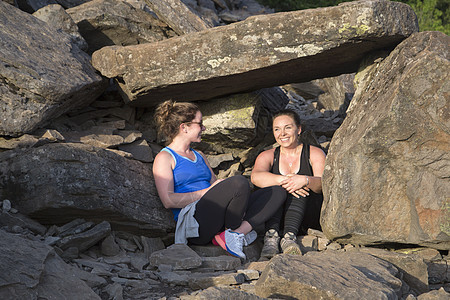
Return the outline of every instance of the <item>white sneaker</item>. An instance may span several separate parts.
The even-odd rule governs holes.
[[[244,246],[248,246],[253,243],[256,239],[257,238],[257,234],[256,231],[253,230],[251,231],[245,235],[244,236]]]
[[[244,234],[231,231],[232,230],[228,229],[225,232],[225,243],[227,252],[235,256],[245,259],[246,257],[243,251],[244,244],[245,242],[245,238]]]

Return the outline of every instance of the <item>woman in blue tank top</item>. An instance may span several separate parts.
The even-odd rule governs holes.
[[[241,258],[246,258],[242,248],[256,240],[257,235],[253,228],[265,222],[283,205],[284,198],[279,196],[273,197],[257,198],[251,195],[249,181],[243,176],[234,176],[221,181],[217,179],[204,155],[200,152],[191,148],[191,143],[201,141],[201,136],[205,128],[200,110],[194,103],[184,102],[174,102],[170,100],[160,103],[155,112],[155,119],[159,134],[165,137],[168,144],[155,158],[153,165],[153,173],[157,190],[164,207],[172,210],[177,225],[175,235],[175,243],[187,243],[203,245],[212,242],[219,245],[231,254]]]

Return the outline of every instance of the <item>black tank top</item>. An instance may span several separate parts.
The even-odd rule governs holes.
[[[317,230],[321,230],[320,219],[321,208],[323,201],[323,193],[316,193],[310,189],[309,193],[307,205],[305,215],[300,227],[300,232],[306,233],[308,228],[312,228]],[[300,168],[297,174],[300,175],[313,176],[313,172],[312,167],[310,163],[310,145],[304,143],[303,146],[300,159]],[[279,171],[280,147],[277,147],[274,152],[274,156],[272,168],[271,172],[275,174],[282,175]],[[293,200],[293,195],[288,193],[288,198],[285,203],[288,203]]]
[[[304,143],[302,149],[300,160],[300,168],[297,174],[300,175],[313,176],[313,172],[312,167],[310,163],[310,145]],[[273,174],[282,175],[279,170],[280,148],[279,145],[276,149],[275,147],[273,163],[271,171]],[[322,203],[323,199],[323,193],[318,194],[311,190],[309,191],[310,197]]]
[[[303,144],[300,160],[300,168],[298,172],[297,173],[298,175],[302,175],[313,176],[313,171],[309,161],[310,155],[310,145],[308,144]],[[279,145],[275,150],[274,152],[274,156],[273,163],[271,171],[273,174],[282,175],[279,170],[280,149]]]

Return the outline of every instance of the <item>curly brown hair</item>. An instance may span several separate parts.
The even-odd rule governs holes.
[[[166,100],[166,101],[158,105],[155,111],[154,117],[157,128],[158,134],[161,137],[165,138],[166,144],[170,144],[175,137],[178,133],[180,124],[189,122],[195,119],[196,115],[199,110],[198,106],[196,104],[189,102],[178,102],[170,100]]]

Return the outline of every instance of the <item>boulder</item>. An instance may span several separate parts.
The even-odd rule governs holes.
[[[92,67],[90,63],[90,57],[71,42],[69,35],[53,28],[46,23],[4,2],[0,2],[0,15],[2,19],[2,29],[0,33],[0,91],[0,108],[2,112],[0,124],[0,135],[17,136],[24,133],[28,133],[42,126],[50,120],[70,110],[88,105],[106,88],[105,81]]]
[[[33,13],[34,16],[38,18],[52,26],[56,29],[60,29],[70,35],[73,42],[75,44],[82,50],[85,51],[89,48],[84,38],[80,34],[77,26],[73,20],[64,9],[61,5],[57,4],[52,4],[44,7],[40,9]]]
[[[399,271],[390,263],[365,253],[328,251],[326,252],[308,252],[305,256],[285,255],[278,255],[271,259],[258,280],[255,287],[257,296],[271,298],[294,299],[303,299],[307,300],[318,299],[398,299],[401,294],[402,282],[399,278]]]
[[[423,32],[414,34],[397,46],[387,58],[380,62],[357,90],[348,110],[346,119],[333,137],[327,158],[323,181],[324,200],[321,217],[322,230],[329,239],[356,244],[376,244],[391,243],[416,244],[444,250],[450,249],[449,204],[450,187],[448,175],[450,171],[450,123],[449,112],[450,70],[449,53],[450,37],[440,32]]]
[[[193,32],[201,31],[211,27],[213,25],[208,23],[199,16],[191,11],[182,1],[178,0],[168,0],[164,1],[154,0],[145,0],[145,1],[161,20],[167,24],[179,35],[181,35]]]
[[[353,96],[355,92],[353,81],[355,76],[354,72],[350,74],[343,74],[339,76],[320,79],[314,81],[315,84],[321,88],[325,92],[318,95],[318,101],[322,107],[323,107],[327,110],[340,111],[342,115],[345,113]]]
[[[9,1],[5,1],[5,2],[15,6],[16,7],[23,11],[31,14],[40,9],[48,5],[51,5],[59,3],[58,2],[54,0],[7,0]]]
[[[48,246],[40,242],[27,239],[20,236],[8,233],[0,230],[0,298],[5,299],[101,299],[89,286],[78,277],[79,273],[67,264]]]
[[[393,47],[412,33],[418,31],[417,19],[412,9],[404,3],[385,1],[355,1],[332,7],[256,16],[250,17],[243,21],[188,34],[154,43],[124,47],[120,46],[105,47],[93,53],[92,60],[93,66],[108,78],[116,78],[125,99],[137,106],[150,106],[169,98],[176,100],[202,100],[295,82],[302,82],[356,71],[360,60],[368,53],[376,49]]]
[[[95,51],[105,46],[118,45],[126,46],[153,42],[162,40],[176,35],[168,26],[153,15],[143,10],[134,7],[125,1],[117,0],[93,0],[72,8],[67,9],[67,12],[72,18],[78,26],[81,34],[87,42],[89,46],[87,52],[91,54]]]
[[[189,295],[183,295],[179,298],[182,300],[190,300],[213,299],[222,300],[231,299],[236,299],[257,300],[261,300],[266,299],[255,295],[232,287],[220,286],[214,286],[203,290],[197,291]]]
[[[160,265],[164,265],[169,266],[175,270],[187,270],[198,267],[202,266],[202,260],[200,256],[188,246],[184,244],[174,244],[166,248],[161,250],[155,251],[150,255],[149,260],[151,267],[157,267]]]
[[[427,265],[422,258],[417,255],[411,254],[397,253],[395,252],[377,248],[361,247],[363,248],[358,249],[359,251],[370,254],[379,258],[387,261],[393,264],[397,269],[403,273],[402,280],[407,283],[411,290],[416,294],[420,294],[425,293],[429,291],[429,284],[428,286],[429,275],[427,269]]]
[[[288,104],[289,100],[285,94],[278,88],[270,88],[266,89],[262,89],[252,93],[238,94],[205,102],[198,102],[203,115],[203,122],[206,128],[202,135],[203,142],[214,144],[219,144],[225,147],[240,148],[246,148],[250,145],[255,145],[264,139],[265,135],[271,132],[271,116],[277,111],[283,108]]]
[[[0,153],[0,194],[8,198],[14,206],[22,213],[30,216],[42,224],[60,224],[69,222],[76,218],[82,218],[98,223],[105,221],[111,222],[111,228],[120,228],[150,236],[165,236],[166,232],[174,230],[174,224],[171,212],[163,207],[158,196],[154,184],[150,166],[141,162],[127,159],[112,152],[89,145],[70,143],[63,144],[47,144],[41,147],[17,150]]]

